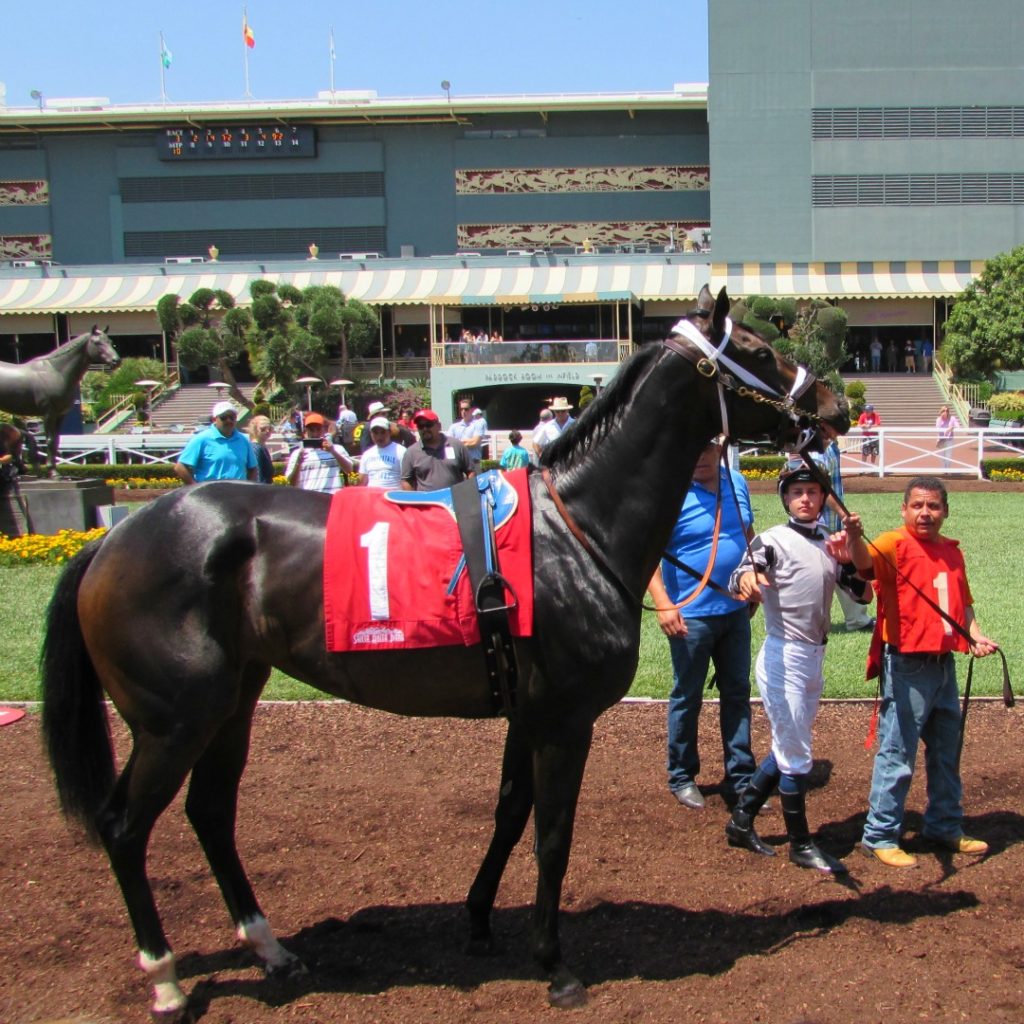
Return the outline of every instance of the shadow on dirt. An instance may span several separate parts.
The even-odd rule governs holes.
[[[692,974],[717,974],[728,970],[742,957],[766,954],[794,942],[813,938],[856,918],[899,925],[927,917],[938,918],[980,905],[976,896],[968,891],[896,892],[885,886],[865,896],[845,895],[777,913],[733,913],[715,910],[691,912],[677,906],[639,902],[600,903],[584,911],[563,913],[563,941],[570,960],[587,986],[620,979],[673,980]],[[529,955],[530,907],[495,910],[493,928],[501,949],[493,957],[469,957],[462,948],[467,928],[462,905],[450,904],[368,907],[344,922],[330,917],[283,940],[308,966],[310,974],[287,983],[243,979],[199,980],[190,1000],[198,1018],[219,999],[237,995],[273,1006],[288,1005],[308,994],[337,992],[372,994],[403,986],[447,986],[467,990],[497,980],[535,980],[543,982]],[[178,963],[181,978],[196,977],[251,966],[251,959],[244,953],[233,951],[210,955],[186,954]]]

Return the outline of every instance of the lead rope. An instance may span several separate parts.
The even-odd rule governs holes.
[[[722,490],[720,481],[716,496],[716,510],[711,549],[707,565],[702,573],[667,552],[663,552],[663,559],[698,581],[696,589],[679,603],[664,607],[642,604],[643,610],[656,612],[680,609],[693,602],[700,593],[708,587],[720,594],[741,603],[741,599],[716,583],[711,578],[716,558],[722,518]],[[721,463],[725,469],[738,521],[742,527],[743,518],[738,499],[738,494],[730,471],[728,451],[731,440],[727,437],[722,444]],[[753,554],[749,537],[745,528],[743,535],[749,558],[753,563]]]

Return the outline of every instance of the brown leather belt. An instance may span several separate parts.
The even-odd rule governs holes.
[[[939,663],[949,657],[949,652],[942,653],[922,652],[902,652],[891,644],[884,644],[885,652],[889,654],[894,654],[905,658],[924,662]]]

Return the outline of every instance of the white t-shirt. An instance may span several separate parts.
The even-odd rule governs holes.
[[[534,442],[538,444],[542,449],[554,440],[572,424],[576,421],[571,415],[567,417],[564,425],[559,424],[557,418],[551,420],[546,423],[542,431],[533,435]]]
[[[374,444],[363,453],[360,459],[358,470],[360,474],[367,477],[367,485],[370,487],[396,490],[401,488],[401,469],[406,447],[392,440],[388,445],[382,448]]]
[[[298,459],[302,458],[297,485],[301,489],[332,493],[344,486],[340,474],[341,468],[332,454],[321,448],[304,448],[300,445],[291,451],[285,471],[285,476],[290,477]],[[347,454],[341,446],[333,445],[333,450],[347,458]]]

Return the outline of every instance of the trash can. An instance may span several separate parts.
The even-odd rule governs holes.
[[[969,410],[969,419],[968,426],[974,428],[989,428],[991,421],[991,412],[983,408],[973,408]]]

